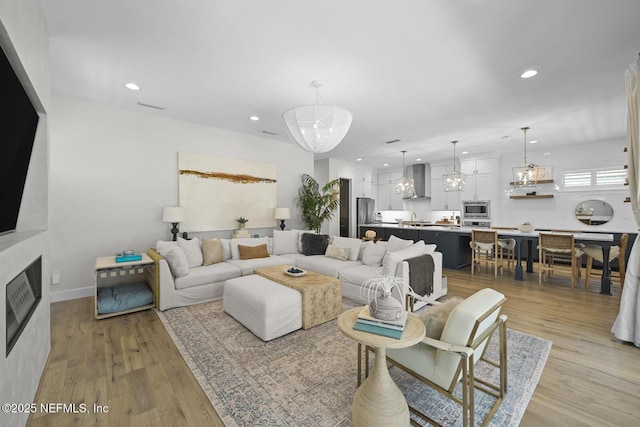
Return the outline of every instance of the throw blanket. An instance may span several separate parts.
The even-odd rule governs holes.
[[[433,294],[433,284],[434,262],[432,257],[430,254],[426,254],[413,258],[407,259],[409,270],[409,284],[416,294],[426,296]]]

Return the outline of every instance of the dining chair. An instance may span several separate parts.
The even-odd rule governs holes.
[[[626,250],[628,239],[628,233],[621,234],[620,244],[610,248],[609,260],[610,262],[618,258],[618,275],[620,282],[621,288],[623,288],[626,274]],[[587,257],[586,262],[585,289],[589,289],[590,279],[592,268],[593,259],[602,263],[604,259],[602,249],[599,245],[587,245],[582,249]]]
[[[498,233],[494,230],[484,230],[472,229],[472,238],[470,244],[472,251],[472,259],[471,272],[473,276],[476,268],[480,266],[480,263],[484,262],[486,266],[493,265],[494,271],[494,276],[497,277],[498,268],[503,273],[502,259],[500,257],[501,252],[498,243]]]
[[[507,316],[501,313],[502,306],[506,300],[503,294],[489,288],[485,288],[478,291],[458,304],[450,311],[439,337],[427,336],[419,343],[408,348],[386,350],[387,361],[403,370],[425,384],[462,406],[463,426],[475,426],[475,393],[479,390],[492,396],[496,399],[483,424],[488,424],[502,402],[507,392],[507,351],[506,326]],[[481,360],[498,369],[500,379],[496,382],[476,376],[475,364]],[[496,330],[500,331],[495,336],[498,340],[499,360],[487,357],[486,352],[488,343]],[[427,415],[413,407],[408,400],[410,411],[435,425],[440,425]],[[461,399],[458,391],[453,392],[459,382],[462,386]],[[367,359],[371,348],[367,348]]]
[[[538,237],[539,261],[539,283],[542,283],[545,273],[549,276],[555,271],[561,269],[559,262],[567,264],[570,264],[571,284],[571,288],[575,287],[577,277],[579,273],[579,269],[577,259],[582,257],[582,251],[578,248],[576,248],[573,234],[544,233],[540,233]]]

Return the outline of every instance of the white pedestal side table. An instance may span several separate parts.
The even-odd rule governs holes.
[[[389,427],[406,426],[410,424],[409,410],[405,398],[392,379],[389,373],[386,362],[386,348],[404,348],[420,342],[425,337],[425,327],[421,320],[409,312],[408,322],[401,339],[390,338],[371,333],[352,330],[362,306],[343,312],[338,318],[337,323],[341,332],[350,339],[360,344],[376,348],[373,371],[356,391],[352,406],[352,417],[354,426],[380,427],[385,426]]]

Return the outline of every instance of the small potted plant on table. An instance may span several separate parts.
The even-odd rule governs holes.
[[[243,217],[241,217],[235,220],[239,223],[239,229],[244,229],[245,227],[245,225],[249,220]]]

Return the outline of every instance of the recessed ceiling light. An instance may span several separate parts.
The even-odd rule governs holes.
[[[464,154],[464,155],[468,154],[468,151],[462,151],[461,155],[462,154]]]
[[[260,120],[258,116],[253,115],[248,118],[253,121],[258,121]]]
[[[356,161],[360,162],[361,160],[362,162],[362,158],[356,158]]]
[[[422,159],[420,158],[416,158],[415,161],[422,161]]]
[[[134,91],[140,90],[140,87],[136,84],[132,82],[125,84],[125,88],[126,87],[131,90],[136,90]]]
[[[388,163],[384,163],[383,166],[385,166],[385,167],[390,165]]]
[[[551,152],[546,152],[545,151],[544,156],[550,156],[551,154]]]
[[[527,70],[520,75],[521,78],[526,79],[530,78],[536,75],[537,75],[538,71],[536,70],[530,69],[532,70]]]
[[[531,144],[535,144],[539,142],[536,140],[532,140],[528,142]]]

